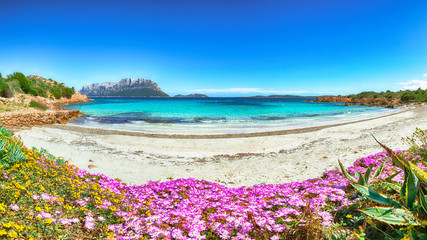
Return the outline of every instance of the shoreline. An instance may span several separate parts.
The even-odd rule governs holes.
[[[316,126],[288,129],[279,130],[244,133],[215,134],[166,134],[148,133],[133,131],[105,129],[66,125],[48,125],[47,127],[55,128],[72,131],[79,132],[83,132],[92,134],[105,135],[114,135],[137,136],[142,137],[161,138],[184,139],[210,139],[233,138],[242,138],[259,137],[281,135],[291,134],[306,133],[316,131],[327,128],[340,126],[357,123],[378,119],[391,116],[409,111],[412,108],[416,108],[416,106],[406,106],[403,110],[370,118],[366,118],[353,121],[338,123]]]
[[[71,130],[62,127],[67,125],[43,126],[17,132],[26,146],[46,149],[51,153],[68,161],[72,164],[93,173],[101,173],[113,178],[118,178],[128,184],[143,184],[149,181],[166,181],[170,179],[189,178],[203,179],[235,187],[262,184],[271,184],[306,180],[310,178],[320,177],[324,171],[338,168],[337,160],[341,160],[344,166],[349,166],[359,158],[378,153],[383,150],[372,138],[371,133],[383,143],[394,150],[407,148],[400,138],[412,135],[416,127],[427,129],[427,105],[420,105],[391,115],[373,119],[315,129],[305,132],[294,132],[290,134],[247,137],[221,138],[160,138],[144,136],[115,135],[116,131],[105,134]]]

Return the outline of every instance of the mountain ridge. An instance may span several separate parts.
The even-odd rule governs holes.
[[[157,83],[149,79],[139,78],[137,79],[125,78],[117,82],[111,82],[95,83],[83,86],[79,93],[92,97],[169,97],[169,95],[164,92],[160,88]]]

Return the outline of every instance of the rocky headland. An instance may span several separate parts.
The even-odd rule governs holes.
[[[346,106],[363,106],[378,107],[382,107],[393,108],[401,106],[408,104],[403,102],[399,99],[395,98],[388,99],[390,98],[354,98],[346,96],[320,96],[322,97],[317,97],[313,100],[309,100],[309,102],[326,102],[341,103],[345,105]]]
[[[12,131],[37,125],[53,124],[58,123],[66,123],[69,119],[77,117],[83,113],[75,110],[67,110],[61,106],[64,105],[74,103],[90,102],[90,99],[62,83],[35,75],[26,76],[18,72],[9,75],[5,78],[0,77],[1,92],[0,93],[0,121],[3,126]]]
[[[160,88],[157,83],[149,79],[140,78],[138,79],[125,78],[117,82],[112,82],[96,83],[84,86],[79,92],[90,97],[169,97],[169,95],[164,92]]]
[[[24,108],[14,111],[0,112],[0,121],[4,127],[12,131],[15,131],[24,128],[28,128],[32,126],[51,124],[64,124],[70,119],[75,118],[83,114],[77,110],[65,110],[61,105],[76,103],[88,102],[91,100],[77,92],[70,98],[65,98],[55,99],[45,98],[38,96],[34,96],[22,94],[16,94],[11,98],[6,98],[0,97],[0,105],[19,105]],[[44,110],[34,107],[30,107],[30,103],[34,101],[48,108]]]

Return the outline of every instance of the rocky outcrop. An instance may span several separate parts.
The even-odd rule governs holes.
[[[157,83],[149,79],[145,79],[141,78],[137,79],[125,78],[118,82],[112,82],[96,83],[89,85],[84,86],[79,92],[90,97],[168,97],[170,96],[161,90]]]
[[[60,109],[65,109],[60,106],[63,105],[74,103],[79,103],[88,102],[92,99],[88,99],[86,95],[83,95],[78,92],[74,92],[76,93],[70,97],[72,98],[62,98],[58,99],[52,98],[46,98],[39,96],[34,96],[26,94],[16,94],[12,97],[10,98],[6,98],[0,97],[0,104],[22,104],[26,106],[29,106],[30,102],[33,101],[37,102],[51,109],[60,110]]]
[[[16,111],[12,112],[6,112],[0,113],[0,121],[3,125],[3,126],[9,130],[14,131],[18,130],[22,128],[26,128],[37,125],[56,124],[62,124],[66,123],[69,119],[79,117],[82,113],[77,110],[65,111],[67,110],[48,110],[46,111],[25,109],[25,110]]]
[[[346,106],[365,106],[382,107],[386,107],[391,108],[398,107],[404,105],[404,104],[400,99],[394,98],[382,98],[384,97],[378,98],[353,98],[345,96],[322,96],[320,97],[316,97],[316,99],[312,101],[315,102],[327,102],[342,103]]]
[[[177,94],[179,95],[175,95],[174,98],[208,98],[209,96],[202,94],[193,94],[185,95]]]

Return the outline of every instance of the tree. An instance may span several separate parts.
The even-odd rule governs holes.
[[[11,75],[8,75],[8,79],[10,80],[14,79],[18,80],[19,83],[21,88],[24,92],[25,93],[30,93],[31,89],[31,83],[25,75],[19,72],[15,72]]]

